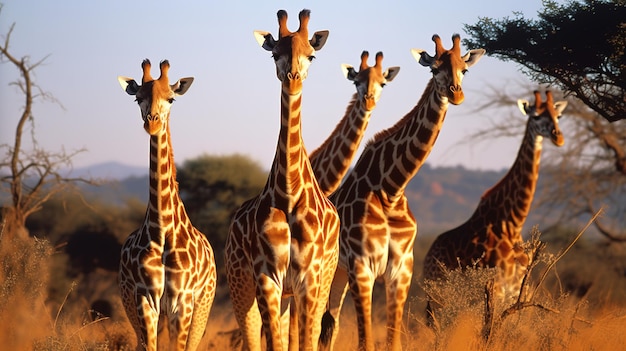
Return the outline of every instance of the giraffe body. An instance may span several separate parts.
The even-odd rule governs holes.
[[[539,92],[535,92],[535,106],[524,100],[517,101],[520,109],[528,118],[524,135],[516,159],[507,174],[495,185],[484,193],[472,216],[464,223],[438,236],[431,246],[424,260],[424,278],[434,280],[443,278],[445,270],[472,267],[498,267],[498,277],[494,284],[495,296],[501,300],[510,301],[519,296],[521,284],[531,258],[523,249],[522,227],[529,212],[534,195],[539,174],[540,159],[543,139],[548,137],[556,147],[563,145],[564,141],[558,122],[562,112],[568,103],[564,101],[554,102],[551,93],[547,91],[547,100],[542,104]],[[429,303],[429,315],[433,306]]]
[[[348,174],[344,182],[330,198],[336,206],[341,219],[340,240],[340,259],[332,286],[328,309],[324,316],[320,343],[324,348],[331,347],[336,337],[339,314],[346,292],[350,291],[355,304],[359,333],[359,350],[374,350],[372,330],[372,292],[375,281],[380,279],[385,283],[387,306],[387,348],[394,350],[401,350],[400,340],[403,310],[412,278],[413,262],[413,246],[417,231],[417,224],[409,208],[404,190],[409,180],[416,174],[428,155],[440,131],[449,103],[460,104],[464,98],[460,83],[467,68],[477,62],[484,53],[481,49],[471,51],[464,56],[460,55],[460,38],[455,34],[453,48],[449,51],[444,49],[438,36],[433,37],[437,51],[434,57],[421,50],[413,50],[414,55],[421,64],[432,69],[433,75],[417,105],[394,126],[378,134],[368,143],[353,169]]]
[[[267,350],[283,350],[280,316],[286,311],[287,299],[293,298],[291,308],[297,328],[297,339],[292,341],[302,350],[316,349],[320,330],[320,320],[324,310],[338,257],[338,230],[339,222],[335,207],[324,194],[316,180],[302,141],[300,108],[301,104],[302,84],[316,50],[321,49],[328,35],[327,31],[316,32],[309,41],[307,30],[309,10],[300,11],[300,28],[295,32],[290,32],[286,27],[287,13],[282,10],[278,12],[279,39],[275,40],[268,32],[254,32],[262,47],[272,52],[276,64],[277,76],[281,83],[281,123],[276,154],[266,185],[260,195],[244,203],[234,215],[225,249],[227,276],[236,317],[243,334],[245,350],[261,350],[261,327],[266,338]]]
[[[161,77],[155,81],[150,75],[150,61],[144,60],[142,67],[144,72],[141,87],[131,78],[119,77],[120,84],[129,95],[135,95],[141,110],[144,128],[150,135],[150,197],[143,224],[127,238],[122,248],[119,275],[120,291],[127,315],[136,332],[139,349],[157,351],[157,332],[160,315],[166,316],[169,326],[170,350],[195,350],[205,331],[216,288],[216,271],[213,251],[206,237],[193,226],[188,217],[178,192],[169,126],[170,107],[175,97],[184,94],[192,83],[193,78],[183,78],[170,87],[167,75],[170,64],[166,61],[161,62]]]

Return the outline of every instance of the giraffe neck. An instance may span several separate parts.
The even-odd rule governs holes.
[[[496,209],[497,213],[490,214],[502,222],[503,235],[507,235],[512,238],[521,236],[522,227],[529,212],[535,192],[538,179],[543,136],[532,133],[531,128],[527,125],[523,140],[517,155],[516,159],[507,174],[494,186],[483,194],[477,213],[491,213],[480,211],[481,207],[485,208]]]
[[[312,168],[323,192],[327,196],[336,190],[349,168],[367,127],[372,111],[367,110],[356,92],[353,96],[344,116],[337,125],[331,134],[324,142],[321,146],[311,153],[309,157]]]
[[[303,176],[307,175],[312,178],[312,173],[311,166],[302,142],[301,127],[301,91],[292,95],[284,84],[281,95],[281,123],[276,154],[271,169],[270,176],[266,185],[266,192],[272,193],[273,201],[273,206],[284,210],[289,213],[294,206],[295,202],[300,196],[304,188]]]
[[[402,194],[408,183],[419,170],[430,153],[442,127],[448,108],[448,98],[438,93],[432,78],[427,85],[423,94],[416,106],[395,125],[374,137],[369,152],[372,159],[363,166],[370,168],[367,172],[371,173],[373,168],[381,172],[379,179],[380,183],[376,185],[386,192],[391,199]]]
[[[145,223],[146,223],[148,232],[153,242],[158,242],[161,248],[166,240],[166,235],[173,232],[174,223],[181,215],[186,217],[186,213],[178,194],[178,185],[176,181],[176,172],[173,155],[169,130],[169,125],[165,132],[150,136],[150,162],[149,185],[149,200]]]

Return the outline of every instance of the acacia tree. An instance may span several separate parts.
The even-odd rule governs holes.
[[[537,20],[527,19],[521,13],[517,13],[515,18],[506,18],[499,20],[485,17],[479,19],[478,23],[464,26],[465,31],[471,36],[463,41],[468,47],[481,47],[487,50],[487,54],[507,60],[513,61],[523,66],[523,70],[532,80],[559,86],[567,93],[571,93],[607,120],[614,121],[626,118],[626,19],[626,0],[583,0],[583,2],[571,1],[561,4],[553,0],[543,0],[543,10],[539,12]]]
[[[606,126],[602,119],[612,122],[626,119],[626,0],[586,0],[582,2],[570,1],[560,4],[552,0],[545,0],[537,20],[527,19],[520,13],[516,13],[515,17],[502,19],[482,18],[475,25],[465,25],[464,29],[470,36],[463,41],[469,47],[481,47],[487,50],[487,54],[521,65],[521,70],[534,82],[560,87],[567,96],[571,94],[597,114],[587,116],[587,128],[590,134],[601,140],[602,146],[613,153],[615,170],[626,175],[626,137],[616,133],[611,126]]]
[[[29,216],[40,209],[52,196],[78,181],[90,183],[88,179],[67,177],[61,172],[61,168],[71,168],[71,158],[85,149],[82,149],[69,153],[64,150],[57,152],[50,152],[39,146],[35,137],[34,128],[33,104],[39,100],[60,104],[51,94],[43,90],[33,79],[33,71],[45,61],[46,57],[33,63],[28,56],[16,57],[9,48],[11,34],[15,26],[13,22],[3,39],[0,48],[0,64],[12,64],[19,72],[20,78],[7,83],[12,86],[24,97],[24,105],[15,130],[15,138],[12,144],[4,143],[0,145],[0,190],[9,193],[9,202],[2,205],[2,222],[0,226],[0,240],[10,237],[27,237],[26,221]],[[31,147],[29,150],[24,147],[25,134],[30,126]]]
[[[255,161],[244,155],[209,155],[205,154],[185,161],[178,170],[177,178],[180,183],[180,189],[187,211],[194,224],[210,238],[213,247],[224,247],[233,212],[245,201],[255,196],[262,190],[267,178],[267,172]]]
[[[626,222],[626,112],[626,0],[588,0],[559,3],[553,0],[545,0],[537,19],[526,19],[522,13],[515,13],[513,18],[494,19],[483,17],[476,24],[463,26],[468,35],[463,43],[469,47],[482,47],[492,56],[519,64],[522,72],[537,84],[558,87],[570,102],[564,114],[572,121],[570,139],[567,149],[554,152],[556,159],[546,160],[554,167],[543,167],[542,173],[551,178],[553,185],[538,194],[537,206],[550,205],[553,211],[560,211],[558,217],[564,219],[595,213],[601,206],[609,204],[606,215],[595,222],[596,229],[612,241],[625,241],[624,229]],[[496,126],[479,134],[504,135],[521,132],[512,130],[504,121]],[[513,106],[515,102],[502,94],[502,87],[493,87],[488,99]]]

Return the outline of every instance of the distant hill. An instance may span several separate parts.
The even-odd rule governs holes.
[[[148,176],[148,166],[143,167],[141,166],[133,166],[124,164],[119,162],[112,161],[110,162],[100,163],[93,165],[74,169],[69,172],[72,177],[77,177],[101,179],[116,180],[120,180],[131,177]]]
[[[436,235],[453,228],[464,222],[472,215],[483,193],[497,183],[505,174],[507,170],[494,171],[470,170],[461,166],[449,167],[433,167],[426,163],[408,185],[406,191],[410,207],[418,223],[420,236],[427,236]],[[104,201],[121,204],[131,198],[135,198],[142,202],[147,202],[148,196],[148,182],[147,168],[126,165],[116,162],[109,162],[74,170],[74,175],[89,176],[107,180],[99,186],[83,186],[86,192]],[[552,223],[546,223],[546,219],[542,215],[542,210],[533,206],[525,225],[524,234],[528,233],[532,226],[537,225],[541,229]],[[542,187],[547,178],[540,176],[536,195],[540,193]]]

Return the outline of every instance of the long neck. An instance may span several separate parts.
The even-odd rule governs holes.
[[[309,156],[312,168],[320,186],[325,195],[328,196],[337,189],[348,170],[350,166],[362,139],[370,118],[372,112],[367,110],[356,92],[353,96],[344,116],[337,125],[334,130],[321,146],[314,151]]]
[[[150,137],[150,149],[149,200],[146,218],[146,222],[148,226],[148,230],[151,235],[151,240],[159,242],[162,247],[166,235],[171,232],[174,225],[174,220],[180,215],[186,215],[178,194],[178,188],[176,180],[176,173],[168,125],[167,131]],[[178,213],[179,204],[183,213]]]
[[[366,149],[364,156],[367,152],[371,159],[365,167],[369,168],[370,178],[375,187],[379,187],[392,198],[402,194],[408,183],[421,167],[430,153],[442,127],[448,107],[448,99],[437,92],[432,78],[427,85],[422,96],[414,108],[394,126],[378,134]]]
[[[295,202],[300,196],[304,187],[304,181],[303,176],[312,177],[311,167],[302,142],[301,125],[301,91],[295,94],[290,94],[288,89],[283,85],[281,96],[281,124],[276,152],[266,187],[266,192],[271,193],[275,207],[290,211],[293,207]]]
[[[476,211],[484,215],[488,215],[499,222],[497,231],[501,229],[510,237],[520,237],[522,227],[529,212],[535,192],[538,179],[543,137],[532,132],[528,125],[516,159],[507,174],[494,186],[485,192]]]

